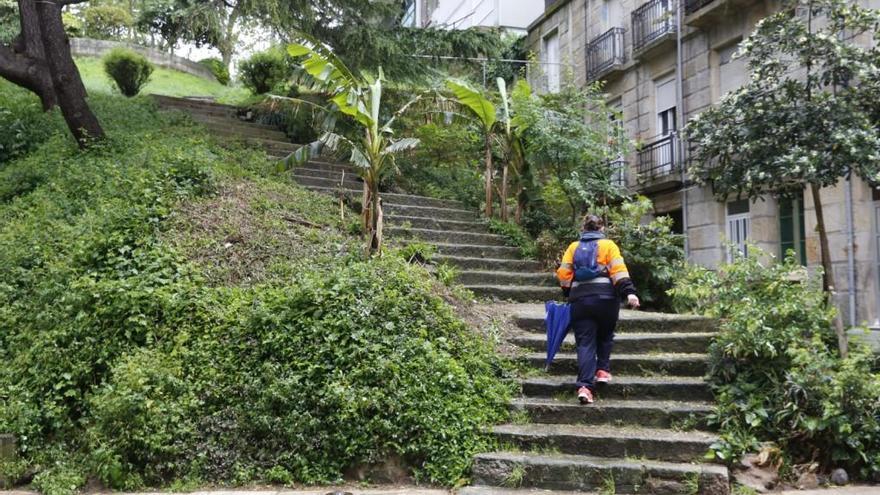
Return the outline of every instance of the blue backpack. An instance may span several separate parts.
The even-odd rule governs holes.
[[[574,254],[574,281],[582,282],[591,280],[601,276],[605,276],[606,272],[604,269],[599,270],[597,258],[598,244],[598,239],[590,239],[588,240],[581,240],[579,245]]]

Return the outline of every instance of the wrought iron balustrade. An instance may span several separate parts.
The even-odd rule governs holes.
[[[609,71],[616,66],[621,66],[626,63],[625,38],[625,29],[617,27],[609,30],[588,43],[586,50],[586,56],[587,78],[590,80],[595,80]]]
[[[675,0],[651,0],[632,12],[633,51],[639,51],[665,36],[676,32],[676,7]]]
[[[640,182],[649,182],[661,178],[669,176],[679,171],[675,149],[675,140],[672,134],[662,137],[647,145],[638,150],[638,157],[637,170]]]

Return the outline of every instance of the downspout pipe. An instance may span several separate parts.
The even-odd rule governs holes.
[[[684,0],[675,0],[676,16],[676,95],[677,99],[676,110],[677,127],[676,131],[677,153],[680,169],[682,188],[682,228],[684,236],[684,247],[686,259],[690,257],[690,249],[688,227],[689,223],[688,206],[688,190],[687,177],[684,156],[684,143],[679,129],[685,125],[684,115],[683,72],[682,12]]]
[[[847,276],[848,292],[849,314],[849,323],[850,327],[855,327],[857,319],[857,297],[855,283],[855,242],[853,193],[852,174],[851,170],[846,179],[845,196],[845,213],[847,228],[847,241],[848,245],[847,254]]]

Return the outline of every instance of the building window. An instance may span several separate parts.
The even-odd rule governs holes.
[[[549,92],[558,92],[560,85],[560,53],[558,32],[554,31],[543,39],[544,65],[544,69],[546,80],[546,90]]]
[[[727,205],[727,237],[732,246],[728,253],[728,262],[732,262],[737,253],[748,257],[748,250],[747,245],[749,238],[750,226],[749,203],[747,199],[730,202]]]
[[[723,96],[729,92],[744,86],[747,80],[747,74],[748,70],[745,58],[734,58],[739,48],[739,40],[725,47],[718,49],[717,52],[719,63],[718,75],[719,87],[719,96]]]
[[[601,10],[601,19],[604,25],[603,32],[615,27],[621,27],[620,18],[621,20],[621,4],[619,0],[603,0]]]
[[[658,119],[657,130],[659,136],[666,136],[672,133],[676,130],[676,99],[675,76],[656,82],[655,89],[656,106]]]
[[[794,250],[797,258],[803,266],[807,266],[805,237],[804,216],[803,193],[802,192],[793,197],[779,199],[780,248],[780,258],[784,258],[789,250]]]
[[[404,5],[404,14],[401,23],[402,26],[407,27],[416,27],[417,22],[417,18],[416,14],[417,4],[416,0],[405,0]]]
[[[683,209],[678,209],[665,213],[663,213],[659,216],[665,216],[670,218],[672,222],[671,230],[673,234],[682,235],[684,234],[684,228]]]

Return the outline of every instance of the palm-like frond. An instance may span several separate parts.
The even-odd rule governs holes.
[[[496,110],[494,104],[479,91],[471,87],[463,81],[451,79],[447,81],[447,86],[453,93],[456,96],[457,100],[471,110],[478,118],[485,129],[491,129],[497,120]]]

